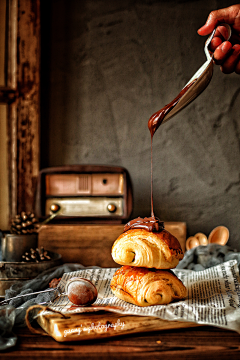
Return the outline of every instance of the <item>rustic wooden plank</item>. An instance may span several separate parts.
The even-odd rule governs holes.
[[[40,57],[40,15],[39,11],[40,5],[40,0],[8,0],[8,6],[9,22],[7,52],[8,57],[7,76],[7,86],[0,91],[1,101],[11,104],[8,112],[9,126],[8,130],[9,140],[9,173],[10,213],[11,217],[22,210],[31,210],[34,208],[36,180],[38,175],[39,165],[39,83]]]
[[[9,201],[10,205],[9,212],[9,224],[10,226],[10,221],[13,216],[17,213],[17,191],[18,187],[17,174],[17,106],[16,101],[9,106],[8,111],[8,121],[9,119],[8,133],[9,145],[8,143],[9,153],[8,161],[9,165]]]
[[[5,80],[5,45],[6,25],[6,0],[2,0],[1,2],[0,0],[0,86],[4,86],[6,85]]]
[[[6,12],[2,15],[6,16],[6,38],[4,57],[5,67],[4,82],[0,88],[0,102],[8,104],[8,120],[7,137],[8,141],[6,150],[8,155],[7,158],[8,166],[7,170],[8,178],[7,184],[8,188],[7,194],[8,198],[8,207],[5,211],[8,215],[8,219],[4,228],[7,229],[11,218],[11,214],[16,212],[16,202],[17,194],[16,190],[17,186],[16,159],[16,147],[15,145],[17,141],[16,134],[16,100],[18,95],[17,86],[17,29],[18,25],[17,21],[18,15],[18,0],[6,0]]]
[[[17,94],[16,90],[3,88],[0,87],[0,103],[10,103],[14,102],[17,98]]]
[[[8,113],[8,137],[9,141],[8,145],[9,183],[9,201],[10,207],[9,211],[10,219],[22,210],[31,211],[34,209],[36,185],[39,169],[39,136],[40,98],[40,82],[39,78],[40,70],[40,0],[7,0],[8,12],[7,60],[6,79],[6,86],[0,89],[0,100],[9,104]]]
[[[235,332],[212,327],[207,327],[203,327],[169,330],[157,332],[151,332],[147,334],[133,334],[114,338],[99,340],[91,340],[80,342],[58,343],[49,336],[35,335],[30,332],[28,328],[17,328],[13,331],[18,335],[18,341],[16,347],[1,353],[1,360],[12,359],[42,360],[45,356],[49,359],[102,359],[106,360],[111,359],[167,359],[205,359],[217,360],[222,359],[239,359],[240,353],[240,336]]]
[[[111,259],[111,248],[114,241],[122,232],[123,228],[123,225],[97,225],[46,225],[40,230],[38,239],[39,245],[50,251],[56,252],[61,254],[64,262],[75,262],[83,264],[84,266],[95,265],[103,267],[116,267],[116,263]]]
[[[63,224],[55,225],[48,224],[42,227],[39,233],[39,246],[43,246],[45,249],[62,254],[63,262],[75,262],[83,264],[84,266],[95,265],[103,267],[116,267],[116,263],[112,260],[111,253],[112,244],[123,231],[124,224],[105,224],[99,225],[95,224],[71,225],[61,225]],[[186,235],[186,224],[181,222],[165,222],[165,228],[178,238],[183,249],[185,249]]]
[[[18,181],[17,186],[17,211],[19,212],[23,210],[30,211],[34,208],[36,184],[39,170],[39,127],[40,105],[40,82],[39,78],[40,64],[40,0],[19,0],[18,5],[18,65],[17,80],[19,96],[17,103],[17,177]]]
[[[0,155],[1,153],[0,160],[0,167],[1,171],[0,182],[0,215],[1,213],[0,220],[0,229],[8,229],[9,212],[9,208],[8,179],[8,169],[7,158],[8,160],[7,147],[7,106],[0,103]]]
[[[8,37],[7,46],[7,70],[6,87],[11,89],[13,90],[17,90],[17,50],[18,16],[18,0],[9,0],[7,1],[8,5],[8,34],[7,39]]]

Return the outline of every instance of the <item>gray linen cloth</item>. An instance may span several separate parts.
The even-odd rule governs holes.
[[[201,271],[208,268],[212,267],[224,262],[231,260],[236,259],[239,267],[240,263],[240,252],[237,252],[237,250],[232,249],[228,246],[224,246],[216,244],[209,244],[206,246],[199,246],[192,249],[186,252],[182,261],[179,262],[177,269],[188,269],[196,271]]]
[[[26,312],[29,307],[36,304],[50,302],[56,294],[52,291],[50,292],[41,294],[25,296],[17,299],[10,300],[9,305],[0,306],[0,350],[5,350],[16,345],[17,338],[13,332],[14,327],[21,327],[26,326],[25,319]],[[46,270],[33,279],[25,281],[19,281],[12,285],[9,289],[5,291],[5,299],[9,299],[18,295],[27,294],[47,289],[52,279],[61,277],[65,273],[79,270],[85,268],[87,268],[80,264],[68,264],[68,263],[57,267]],[[96,266],[86,267],[89,268],[97,268]]]

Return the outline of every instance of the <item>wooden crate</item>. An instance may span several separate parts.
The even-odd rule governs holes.
[[[124,224],[107,224],[101,225],[97,224],[69,225],[56,224],[43,226],[39,232],[39,237],[38,244],[40,248],[42,246],[46,249],[61,254],[64,263],[79,263],[85,266],[89,266],[94,265],[104,267],[119,267],[112,259],[111,254],[111,250],[113,243],[123,231]],[[182,222],[165,222],[165,229],[177,237],[182,247],[183,251],[185,251],[186,234],[186,223]]]

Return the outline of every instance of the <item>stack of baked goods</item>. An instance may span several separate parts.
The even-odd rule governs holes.
[[[187,294],[187,290],[181,281],[170,269],[175,268],[179,262],[183,257],[183,253],[179,241],[170,233],[164,229],[164,223],[155,217],[145,218],[139,218],[130,221],[125,225],[123,234],[120,235],[114,243],[112,249],[112,256],[114,261],[118,264],[123,265],[114,275],[110,284],[112,292],[119,298],[133,304],[140,306],[163,305],[186,298]]]

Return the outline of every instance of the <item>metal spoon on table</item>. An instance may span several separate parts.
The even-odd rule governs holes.
[[[188,90],[180,98],[176,105],[171,109],[163,119],[162,123],[164,123],[174,116],[180,111],[184,108],[190,103],[206,89],[212,78],[214,64],[213,55],[210,54],[208,47],[212,40],[218,26],[223,26],[228,30],[228,34],[227,41],[231,36],[231,29],[230,25],[223,23],[225,24],[218,24],[209,37],[205,43],[204,50],[207,59],[206,61],[191,78],[188,82],[184,87],[183,90],[189,86]],[[191,86],[189,85],[194,82]]]

